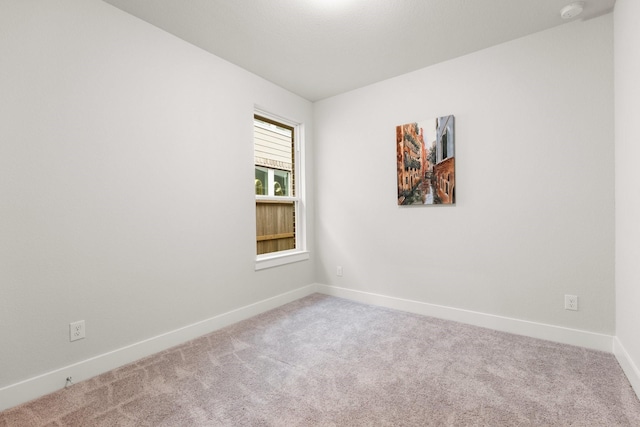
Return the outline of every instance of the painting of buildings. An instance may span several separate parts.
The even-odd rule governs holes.
[[[454,115],[449,115],[432,119],[396,126],[398,205],[422,205],[455,204],[455,150]]]

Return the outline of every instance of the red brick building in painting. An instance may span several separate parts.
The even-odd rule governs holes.
[[[411,123],[396,127],[397,159],[398,204],[404,204],[406,198],[413,193],[416,188],[425,180],[425,175],[428,168],[427,163],[427,153],[425,148],[423,131],[419,128],[417,123]]]

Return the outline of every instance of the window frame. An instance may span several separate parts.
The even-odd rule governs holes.
[[[293,132],[293,172],[291,178],[295,184],[294,195],[284,196],[278,196],[258,195],[253,191],[255,201],[261,200],[276,201],[290,201],[294,203],[295,225],[295,249],[272,252],[264,254],[255,254],[255,271],[302,261],[309,259],[309,253],[307,249],[306,234],[305,173],[304,124],[274,114],[256,107],[252,119],[251,125],[255,127],[254,118],[263,119],[292,128]],[[253,144],[253,163],[255,175],[255,138]],[[256,211],[254,207],[254,241],[257,237],[255,232],[256,220]],[[254,252],[256,247],[254,243]]]

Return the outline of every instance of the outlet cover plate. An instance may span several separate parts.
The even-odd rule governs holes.
[[[575,295],[565,295],[565,308],[566,310],[570,310],[577,311],[578,309],[578,297]]]
[[[85,337],[85,320],[74,322],[69,324],[69,337],[70,341],[74,341],[86,338]]]

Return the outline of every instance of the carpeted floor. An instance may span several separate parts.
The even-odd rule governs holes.
[[[614,357],[610,354],[523,337],[316,294],[23,405],[0,413],[0,426],[432,426],[640,426],[640,403]]]

